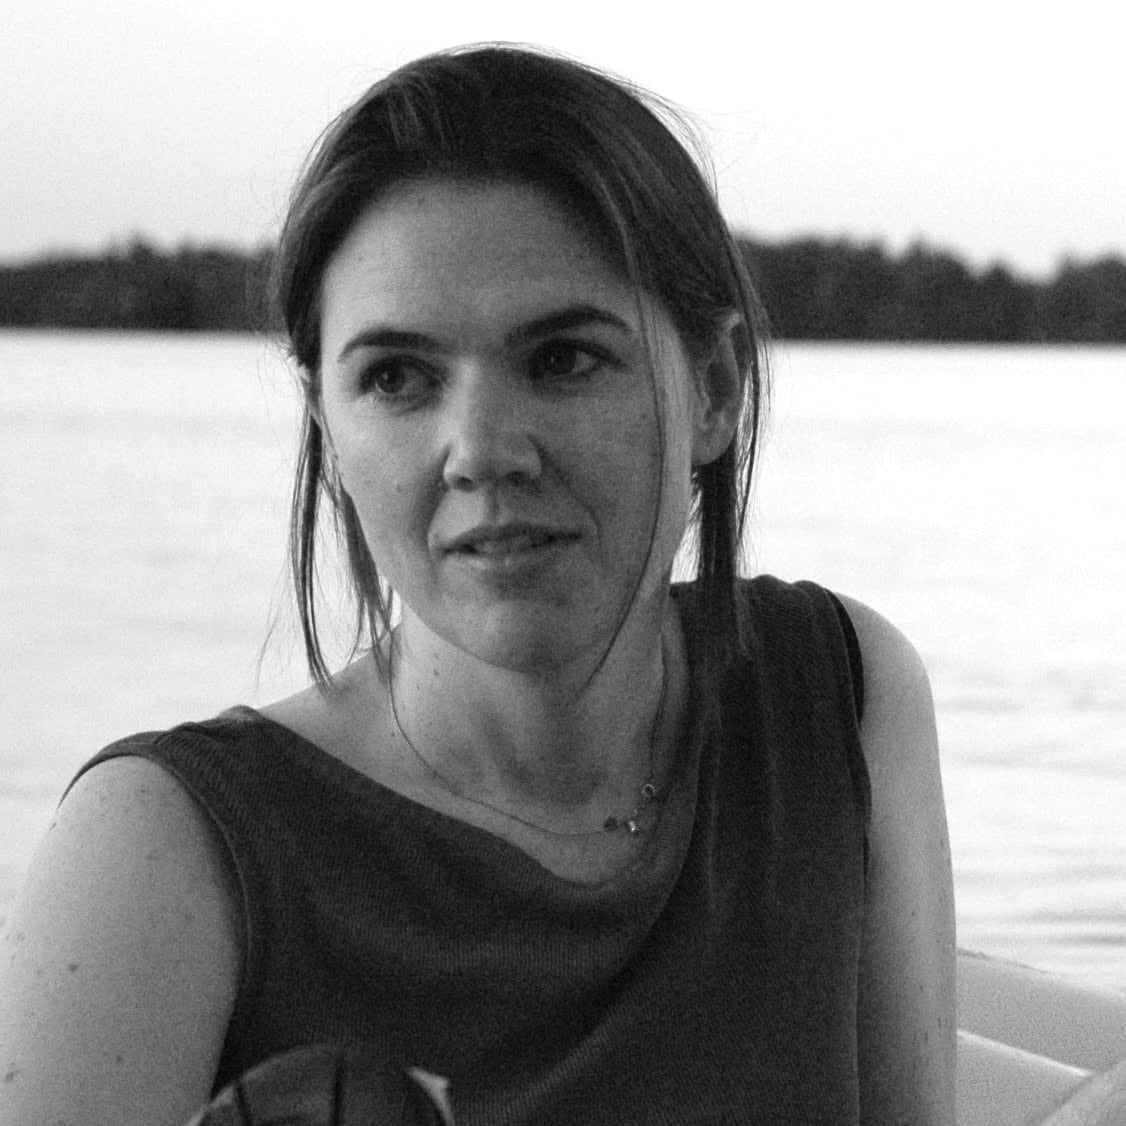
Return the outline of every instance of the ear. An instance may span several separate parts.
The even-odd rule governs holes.
[[[743,331],[743,319],[733,312],[718,331],[710,356],[698,375],[693,432],[692,462],[694,466],[708,464],[722,455],[733,440],[742,408],[744,377],[739,365],[734,344],[736,333]]]

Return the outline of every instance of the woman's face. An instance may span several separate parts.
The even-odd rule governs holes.
[[[342,482],[354,504],[376,566],[403,601],[403,628],[428,630],[445,642],[496,666],[532,670],[603,653],[636,591],[640,607],[665,584],[689,514],[691,461],[701,454],[706,413],[683,348],[666,315],[619,277],[568,213],[537,188],[521,184],[425,180],[397,184],[363,213],[325,269],[322,292],[321,417]],[[664,428],[664,489],[658,409]]]

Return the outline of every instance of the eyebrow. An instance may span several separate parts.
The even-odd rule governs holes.
[[[626,321],[602,308],[587,304],[578,304],[536,319],[518,327],[508,334],[505,339],[507,344],[521,344],[559,332],[592,325],[608,326],[627,333],[632,333],[633,329]]]
[[[634,330],[628,322],[604,309],[591,304],[577,304],[532,320],[510,331],[505,338],[506,346],[525,344],[559,332],[595,325],[610,327],[632,335]],[[373,327],[361,331],[348,340],[337,355],[337,363],[341,362],[355,350],[367,347],[401,348],[423,352],[434,352],[442,349],[439,340],[422,333],[382,327]]]

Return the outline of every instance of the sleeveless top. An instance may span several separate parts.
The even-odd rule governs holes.
[[[766,575],[740,584],[748,651],[710,696],[720,707],[705,724],[698,676],[692,674],[682,751],[655,824],[630,868],[593,887],[557,877],[507,841],[402,797],[249,708],[237,707],[205,722],[136,735],[109,746],[82,769],[123,754],[149,758],[177,778],[219,829],[241,890],[245,932],[244,969],[214,1088],[275,1053],[321,1041],[370,1042],[388,1058],[449,1077],[458,1124],[541,1124],[851,1123],[858,1121],[857,980],[864,893],[869,788],[858,732],[862,682],[855,633],[836,597],[812,583],[787,584]],[[690,588],[675,588],[686,627],[690,673],[699,673],[691,637],[707,623],[695,620]]]

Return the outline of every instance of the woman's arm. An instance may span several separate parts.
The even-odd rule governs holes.
[[[138,757],[103,762],[81,777],[62,804],[33,861],[27,882],[5,926],[0,976],[0,1126],[109,1126],[181,1126],[209,1095],[237,988],[241,937],[231,878],[209,822],[179,785],[156,765]]]
[[[933,704],[926,672],[914,648],[890,623],[862,604],[844,599],[860,640],[865,675],[865,711],[861,732],[872,788],[869,876],[859,988],[859,1040],[862,1122],[889,1126],[909,1123],[913,1126],[948,1126],[955,1121],[956,1003],[954,911],[949,846],[939,766]]]

